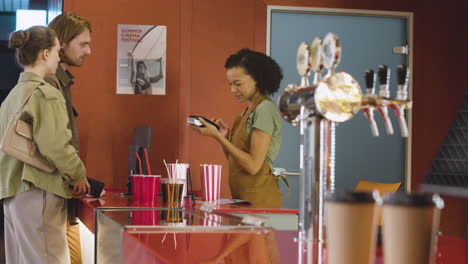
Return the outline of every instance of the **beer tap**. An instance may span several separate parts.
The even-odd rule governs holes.
[[[372,136],[379,136],[379,131],[376,123],[374,117],[374,109],[373,107],[369,107],[363,109],[364,114],[368,120],[369,121],[371,130]],[[365,72],[366,93],[366,94],[370,96],[374,95],[375,93],[375,74],[373,70],[369,70]]]
[[[380,85],[380,89],[379,94],[382,98],[389,99],[390,97],[389,85],[390,69],[385,65],[379,65],[379,71],[378,73]],[[392,124],[388,114],[387,106],[382,106],[378,108],[379,113],[382,115],[386,129],[387,134],[392,135],[393,135],[394,132]]]
[[[323,63],[322,54],[322,39],[318,37],[314,38],[314,39],[309,46],[309,60],[310,70],[314,72],[314,74],[313,85],[316,86],[322,79],[322,71],[324,67]]]
[[[397,69],[398,88],[397,93],[396,100],[407,100],[408,96],[408,82],[410,73],[406,65],[398,65]],[[398,118],[402,137],[408,137],[408,128],[407,123],[405,117],[405,111],[403,106],[397,106],[392,103],[392,108],[394,109],[395,113]]]
[[[309,79],[308,77],[310,73],[309,54],[309,46],[307,43],[303,42],[299,45],[297,55],[297,70],[301,77],[300,89],[301,88],[305,88],[309,86]]]
[[[384,119],[386,130],[389,135],[394,133],[391,121],[388,115],[388,107],[392,107],[397,115],[402,129],[402,135],[408,134],[403,110],[412,108],[412,101],[407,99],[407,83],[408,73],[405,67],[398,67],[398,73],[399,79],[398,94],[395,99],[390,98],[389,83],[390,70],[384,65],[379,66],[378,75],[380,86],[379,94],[375,93],[376,74],[371,69],[365,73],[366,89],[365,95],[355,78],[346,72],[334,72],[341,59],[342,48],[338,36],[334,33],[328,33],[323,40],[317,37],[309,44],[304,42],[299,45],[296,60],[297,70],[302,79],[300,84],[293,83],[289,84],[278,98],[278,106],[283,119],[295,126],[299,126],[300,142],[299,151],[300,155],[299,200],[298,235],[296,239],[298,243],[298,263],[322,263],[323,257],[323,247],[326,237],[324,230],[324,193],[334,191],[335,137],[335,123],[346,122],[355,116],[359,110],[363,110],[370,123],[371,132],[373,136],[379,136],[379,131],[374,118],[374,110],[378,110]],[[312,85],[308,84],[311,71],[315,73]],[[322,78],[323,67],[328,70],[327,74]]]

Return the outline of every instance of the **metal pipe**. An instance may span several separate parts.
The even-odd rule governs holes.
[[[325,118],[317,112],[314,98],[315,86],[304,88],[300,88],[294,85],[288,87],[279,100],[279,106],[284,118],[291,123],[299,125],[301,142],[300,147],[300,198],[299,205],[300,209],[299,222],[299,235],[298,239],[299,247],[298,251],[299,263],[321,263],[323,258],[322,253],[323,244],[325,240],[324,225],[324,195],[329,190],[333,190],[335,185],[334,171],[335,157],[335,123]],[[316,252],[315,257],[313,252]]]
[[[320,129],[321,117],[313,116],[311,111],[302,105],[300,112],[300,133],[301,137],[300,154],[300,199],[299,204],[300,208],[299,223],[298,252],[298,263],[314,263],[313,247],[314,241],[317,241],[318,234],[317,225],[314,225],[314,218],[318,209],[318,204],[317,204],[319,192],[319,174],[320,167],[319,163],[320,153],[320,147],[318,143],[320,139]]]
[[[299,263],[322,263],[323,257],[323,246],[325,241],[324,224],[324,195],[334,183],[334,178],[330,177],[334,171],[334,149],[332,152],[332,142],[334,142],[334,123],[319,116],[311,116],[311,112],[305,107],[301,107],[301,119],[300,126],[301,144],[300,149],[301,153],[300,164],[301,173],[300,178],[300,201],[299,230]]]
[[[314,212],[314,215],[317,222],[315,226],[318,235],[314,236],[314,242],[316,242],[317,254],[317,263],[322,263],[323,259],[323,247],[325,240],[325,222],[324,216],[325,212],[324,205],[324,201],[325,193],[330,190],[330,186],[333,181],[334,184],[334,178],[330,178],[332,170],[334,173],[334,167],[332,168],[331,158],[334,153],[332,150],[332,141],[334,141],[334,134],[332,134],[332,127],[334,127],[334,122],[326,119],[321,119],[320,124],[320,130],[319,141],[314,142],[313,144],[318,146],[320,150],[319,156],[314,163],[318,163],[320,167],[318,178],[318,195]]]
[[[329,174],[328,179],[329,177],[329,183],[328,187],[330,192],[334,192],[335,190],[335,181],[336,183],[335,176],[335,166],[336,140],[336,123],[332,121],[331,120],[330,127],[330,147],[329,162],[328,160],[329,166]]]

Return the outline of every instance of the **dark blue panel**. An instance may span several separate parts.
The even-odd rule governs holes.
[[[0,40],[8,40],[11,32],[15,31],[16,25],[16,14],[13,12],[0,12]]]
[[[396,78],[394,70],[398,64],[407,63],[407,55],[394,55],[391,48],[408,44],[407,37],[406,18],[336,15],[307,13],[272,12],[271,29],[270,53],[273,58],[278,61],[283,69],[285,77],[282,83],[282,87],[286,87],[288,83],[298,83],[300,78],[296,70],[296,57],[298,45],[304,41],[309,43],[316,37],[323,37],[329,32],[334,32],[339,35],[343,49],[341,63],[336,70],[351,73],[364,89],[364,72],[371,67],[376,72],[379,64],[387,64],[391,69],[391,96],[396,97]],[[405,168],[405,148],[406,140],[401,138],[397,118],[391,112],[391,117],[395,132],[393,136],[386,135],[382,118],[376,112],[375,116],[380,133],[380,137],[372,137],[368,123],[361,111],[352,120],[337,125],[336,142],[336,187],[353,189],[359,180],[366,180],[380,182],[404,182]],[[281,167],[294,172],[299,172],[299,129],[284,122],[283,144],[280,155],[275,163],[275,167]],[[298,204],[297,189],[292,192],[294,197],[284,199],[284,206],[297,208]],[[298,177],[292,176],[288,178],[297,186]]]
[[[8,49],[5,47],[6,43],[0,43],[0,70],[1,68],[0,75],[0,105],[6,97],[10,91],[16,84],[18,80],[20,72],[22,71],[15,62],[15,55],[14,50]]]

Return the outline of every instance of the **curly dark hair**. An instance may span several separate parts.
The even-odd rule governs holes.
[[[236,53],[229,56],[225,63],[226,70],[236,67],[243,67],[248,75],[249,75],[255,80],[258,91],[262,94],[267,96],[275,93],[280,87],[280,83],[283,78],[282,70],[281,69],[277,62],[270,57],[263,53],[244,48],[240,50]]]

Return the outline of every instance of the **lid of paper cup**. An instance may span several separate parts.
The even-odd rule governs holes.
[[[432,207],[434,206],[438,208],[443,208],[444,204],[443,200],[440,196],[436,194],[418,193],[410,193],[399,192],[395,193],[389,193],[383,196],[383,204],[386,205],[407,206],[420,207]]]
[[[360,203],[372,203],[376,202],[380,203],[380,197],[378,193],[379,192],[363,192],[343,191],[335,191],[335,192],[327,194],[325,200],[329,202],[339,202]]]

